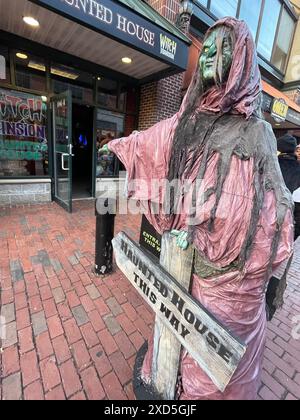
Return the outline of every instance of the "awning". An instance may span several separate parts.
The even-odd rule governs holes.
[[[33,41],[39,45],[45,46],[82,59],[118,73],[133,78],[142,82],[151,78],[158,78],[186,70],[190,41],[182,32],[156,12],[148,5],[141,1],[118,0],[12,0],[8,1],[0,0],[0,30]],[[39,28],[32,28],[24,23],[22,18],[29,15],[36,18],[40,24]],[[126,65],[122,63],[122,57],[132,57],[132,65]]]
[[[263,86],[263,91],[274,98],[278,99],[282,99],[286,102],[288,106],[297,112],[299,112],[300,114],[300,106],[299,106],[286,95],[285,94],[269,84],[269,83],[266,82],[264,81],[262,82]]]
[[[279,116],[279,120],[276,121],[276,116],[274,121],[280,124],[281,128],[291,128],[300,127],[300,107],[286,95],[268,83],[263,80],[264,102],[264,109],[271,114],[273,110],[274,100],[284,103],[286,107],[282,121],[280,121],[280,114]],[[268,121],[272,123],[272,118]]]

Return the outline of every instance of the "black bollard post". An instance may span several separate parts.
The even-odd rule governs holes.
[[[116,200],[108,198],[98,198],[95,204],[96,226],[96,235],[95,258],[95,273],[98,275],[105,275],[110,274],[113,270],[113,253],[112,240],[114,236],[114,225],[116,213]]]

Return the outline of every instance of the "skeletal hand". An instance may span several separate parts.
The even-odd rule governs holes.
[[[177,237],[177,246],[183,250],[187,250],[189,246],[189,243],[187,239],[188,237],[188,232],[184,231],[173,230],[171,233],[172,235]]]
[[[99,148],[99,153],[102,154],[109,154],[110,152],[110,151],[107,144],[105,145],[100,149]]]

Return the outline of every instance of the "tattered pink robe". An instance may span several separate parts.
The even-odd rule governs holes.
[[[240,338],[249,347],[235,374],[225,392],[221,393],[196,362],[185,351],[181,361],[182,390],[181,399],[185,400],[210,399],[236,399],[252,400],[256,399],[260,380],[266,334],[266,319],[265,296],[268,283],[268,268],[270,261],[272,240],[277,227],[276,201],[274,190],[266,192],[251,253],[242,271],[232,271],[214,278],[204,279],[194,276],[192,295],[234,334]],[[215,200],[214,193],[203,206],[200,220],[197,225],[193,245],[208,260],[219,268],[227,267],[238,259],[245,240],[250,222],[254,193],[253,181],[254,173],[254,159],[243,160],[233,154],[229,172],[224,183],[213,230],[208,230],[208,223]],[[147,218],[160,234],[173,229],[188,230],[186,212],[175,216],[155,215],[151,213],[150,202],[163,203],[163,194],[154,194],[150,187],[152,181],[168,179],[169,165],[175,131],[188,98],[189,92],[180,112],[169,119],[158,124],[144,132],[110,142],[109,149],[116,154],[126,167],[129,181],[138,181],[130,189],[129,197],[143,202],[148,211]],[[221,89],[214,88],[200,99],[199,108],[200,112],[230,112],[244,115],[248,120],[254,111],[254,102],[261,89],[254,43],[246,24],[227,17],[217,25],[226,24],[235,30],[237,40],[234,53],[233,66],[226,86]],[[286,214],[276,258],[273,266],[274,270],[291,256],[293,240],[293,221],[292,212],[288,209]],[[215,152],[209,158],[204,178],[205,191],[216,184],[217,165],[220,153]],[[151,344],[143,366],[143,376],[148,379],[151,375],[152,355],[152,348]],[[197,177],[204,153],[200,153],[189,177],[193,183]],[[268,123],[258,119],[254,127],[259,134],[272,130]],[[196,72],[190,90],[194,88],[197,78]],[[275,142],[271,152],[276,151]],[[186,177],[184,173],[181,182]]]
[[[273,234],[276,228],[275,199],[273,192],[269,192],[266,196],[260,219],[259,228],[255,238],[253,250],[243,272],[233,272],[207,280],[194,276],[192,295],[205,307],[226,327],[248,345],[248,350],[226,391],[222,394],[194,360],[185,352],[181,365],[183,388],[182,399],[256,399],[260,380],[266,332],[265,292],[267,287],[266,276]],[[231,168],[223,189],[221,201],[218,208],[214,231],[210,232],[204,226],[210,215],[213,198],[206,204],[207,210],[203,209],[203,225],[198,227],[194,246],[203,252],[209,260],[220,267],[225,267],[235,261],[242,247],[250,220],[253,194],[252,181],[252,161],[242,161],[234,156]],[[137,186],[131,198],[143,201],[153,199],[150,186],[153,179],[167,179],[172,140],[179,116],[174,117],[157,125],[146,131],[123,139],[112,141],[109,145],[110,150],[114,152],[124,164],[128,172],[128,180],[142,180]],[[293,215],[289,212],[286,217],[274,269],[289,258],[292,252],[293,234]],[[169,217],[159,216],[148,213],[147,218],[160,234],[172,229],[187,230],[186,221],[186,214],[175,215],[170,222]],[[218,158],[216,154],[210,161],[204,181],[207,186],[213,185]],[[150,350],[147,356],[143,371],[145,376],[150,375],[152,359]],[[149,189],[138,190],[138,185],[147,184]],[[197,170],[193,175],[196,179]],[[199,155],[199,166],[201,160]]]

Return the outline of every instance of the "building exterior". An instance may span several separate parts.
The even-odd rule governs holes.
[[[284,81],[286,94],[300,106],[300,19],[298,22],[295,33],[294,41],[291,50],[289,61],[286,72]],[[293,5],[296,13],[300,16],[300,0],[292,0],[291,2]]]
[[[168,77],[152,83],[151,84],[147,84],[142,87],[140,109],[139,130],[147,129],[156,123],[173,115],[177,112],[180,106],[182,98],[182,89],[184,77],[184,73],[178,73],[177,75]],[[176,24],[180,7],[180,1],[176,0],[146,0],[147,3],[162,16],[175,26]]]
[[[265,117],[272,125],[277,136],[289,132],[300,137],[300,25],[299,20],[300,0],[138,0],[18,0],[0,0],[0,204],[13,204],[55,200],[70,211],[73,199],[95,198],[105,184],[119,183],[119,163],[112,156],[107,159],[98,152],[102,144],[114,138],[129,134],[136,129],[143,130],[177,112],[195,69],[206,30],[218,19],[229,15],[244,19],[249,25],[256,41],[263,80]],[[25,24],[23,17],[34,17],[40,25]]]
[[[292,0],[291,2],[299,18],[296,28],[295,32],[294,41],[292,46],[288,64],[287,69],[285,76],[284,85],[283,91],[289,98],[292,101],[298,106],[300,111],[300,0]],[[298,142],[300,143],[300,129],[290,130],[290,133],[294,135],[298,138]]]
[[[187,8],[186,3],[189,3],[193,10],[188,34],[193,43],[190,49],[189,64],[183,78],[182,96],[186,90],[189,84],[201,50],[203,37],[206,31],[216,20],[226,16],[233,16],[246,21],[251,30],[257,46],[260,67],[263,79],[265,117],[272,125],[277,136],[290,132],[296,135],[300,126],[300,25],[299,21],[300,1],[296,0],[289,1],[285,0],[191,0],[187,1],[165,0],[149,0],[148,2],[167,18],[174,22],[177,18],[180,7]]]
[[[158,118],[157,102],[164,106],[166,116],[175,112],[180,103],[180,88],[176,100],[170,98],[169,105],[165,107],[165,95],[163,89],[153,96],[148,87],[167,77],[178,78],[181,87],[182,73],[187,67],[190,40],[172,24],[145,2],[126,0],[12,0],[0,0],[0,204],[16,204],[55,200],[70,212],[73,200],[96,197],[102,182],[118,182],[119,164],[113,156],[106,157],[99,153],[100,147],[111,139],[130,134],[134,130],[145,125],[145,120],[149,119],[153,124]]]

